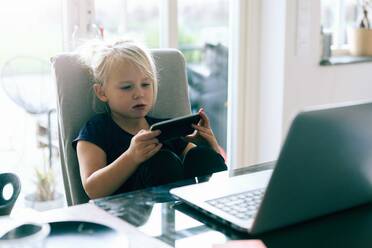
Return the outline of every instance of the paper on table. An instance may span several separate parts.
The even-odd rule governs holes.
[[[223,244],[216,244],[211,247],[213,248],[267,248],[261,240],[235,240],[233,241],[229,241]]]

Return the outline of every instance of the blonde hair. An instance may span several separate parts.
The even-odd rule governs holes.
[[[85,44],[77,50],[81,61],[88,71],[93,82],[103,85],[107,81],[114,66],[120,62],[130,62],[140,70],[147,78],[153,82],[153,105],[154,105],[157,97],[158,83],[157,72],[153,58],[146,48],[132,41],[122,40],[111,42],[106,42],[99,40],[94,40]]]

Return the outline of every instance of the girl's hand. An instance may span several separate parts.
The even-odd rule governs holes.
[[[161,149],[162,145],[158,140],[156,137],[161,133],[160,130],[153,131],[145,130],[140,130],[132,139],[130,145],[130,146],[127,151],[128,155],[132,158],[134,162],[139,164],[145,161],[150,158],[155,154]]]
[[[196,131],[192,134],[185,137],[188,142],[197,143],[206,143],[213,149],[218,153],[220,153],[220,148],[211,128],[210,127],[209,120],[203,109],[200,109],[198,113],[200,114],[201,119],[197,125],[192,125],[195,130]]]

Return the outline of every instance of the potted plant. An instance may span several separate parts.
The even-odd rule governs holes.
[[[25,196],[25,205],[32,208],[36,210],[42,211],[55,208],[62,207],[64,203],[62,194],[56,191],[55,182],[55,177],[52,169],[50,168],[43,169],[35,168],[35,191],[32,193]]]
[[[361,6],[362,16],[358,23],[357,27],[349,30],[349,35],[348,33],[350,44],[350,51],[351,55],[358,56],[372,56],[372,28],[371,23],[369,17],[369,12],[372,6],[372,0],[363,0]]]
[[[50,134],[40,126],[38,126],[37,134],[38,138],[38,146],[41,150],[43,155],[43,164],[42,168],[38,167],[35,167],[35,171],[34,178],[35,189],[32,193],[25,196],[25,205],[40,211],[61,207],[64,205],[64,200],[63,195],[56,190],[56,181],[55,174],[53,168],[53,155],[52,148],[50,142],[44,142],[42,138]],[[47,149],[48,159],[45,152]]]

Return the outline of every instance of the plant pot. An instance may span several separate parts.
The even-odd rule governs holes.
[[[26,195],[25,198],[25,206],[28,207],[32,208],[39,211],[43,211],[58,208],[60,208],[64,206],[64,198],[62,194],[57,192],[53,200],[45,201],[40,201],[36,200],[36,197],[34,193]]]
[[[348,31],[348,35],[350,46],[350,51],[351,55],[356,56],[372,56],[372,29],[369,29],[357,28],[355,29],[349,29]]]

